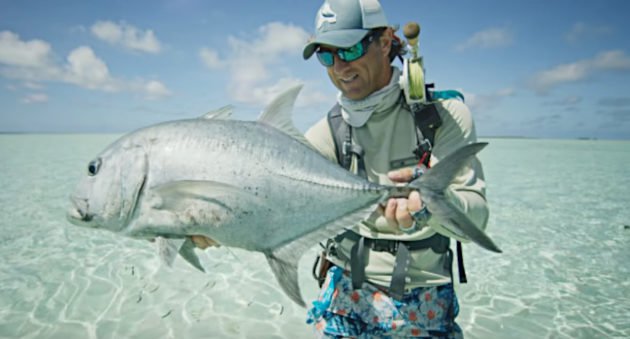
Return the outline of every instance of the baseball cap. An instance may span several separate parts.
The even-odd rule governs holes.
[[[371,29],[382,27],[387,27],[388,23],[384,12],[378,0],[326,0],[317,13],[315,20],[315,25],[316,31],[304,48],[303,53],[304,60],[312,56],[319,45],[323,44],[343,48],[349,48],[357,43],[367,35]]]

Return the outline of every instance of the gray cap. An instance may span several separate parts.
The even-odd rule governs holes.
[[[387,27],[388,23],[383,10],[378,0],[326,0],[319,10],[316,16],[315,21],[316,32],[304,48],[303,53],[304,60],[310,58],[320,44],[328,45],[343,48],[347,48],[352,46],[364,38],[371,29],[382,27]]]

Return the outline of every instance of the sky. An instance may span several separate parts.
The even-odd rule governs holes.
[[[284,89],[298,83],[304,84],[294,112],[295,125],[303,131],[325,115],[336,101],[336,91],[317,59],[302,60],[302,48],[314,29],[315,15],[322,2],[288,0],[260,1],[142,0],[75,1],[67,0],[0,0],[0,132],[122,133],[163,121],[192,118],[229,104],[235,107],[235,119],[253,120],[270,100]],[[630,139],[630,0],[583,1],[579,0],[479,0],[475,1],[381,0],[388,22],[402,26],[411,20],[421,24],[420,51],[424,59],[427,81],[435,84],[436,89],[455,89],[463,92],[474,117],[478,134],[483,137],[501,136],[565,138]]]

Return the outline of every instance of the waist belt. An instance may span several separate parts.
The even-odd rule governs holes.
[[[411,251],[431,248],[435,253],[450,255],[447,259],[447,263],[451,263],[452,257],[449,246],[450,242],[449,238],[436,233],[436,234],[426,239],[415,241],[405,241],[367,238],[360,235],[352,231],[347,231],[334,238],[335,243],[339,243],[344,239],[348,239],[355,242],[351,250],[350,262],[352,283],[354,289],[359,289],[365,280],[365,271],[367,250],[382,252],[388,252],[395,256],[395,264],[393,269],[389,292],[390,296],[398,300],[402,299],[405,288],[405,281],[410,263],[409,252]]]

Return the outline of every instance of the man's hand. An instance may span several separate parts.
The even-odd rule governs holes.
[[[199,235],[194,235],[190,237],[193,242],[195,246],[201,249],[206,249],[206,248],[215,246],[219,248],[220,244],[212,239],[205,236]]]
[[[419,191],[414,191],[410,193],[408,198],[389,199],[386,206],[383,206],[381,211],[385,217],[389,226],[397,230],[408,229],[412,226],[414,222],[412,214],[419,211],[423,208],[423,205]],[[388,172],[389,179],[395,182],[404,183],[410,182],[414,177],[414,171],[412,167],[399,170]]]

